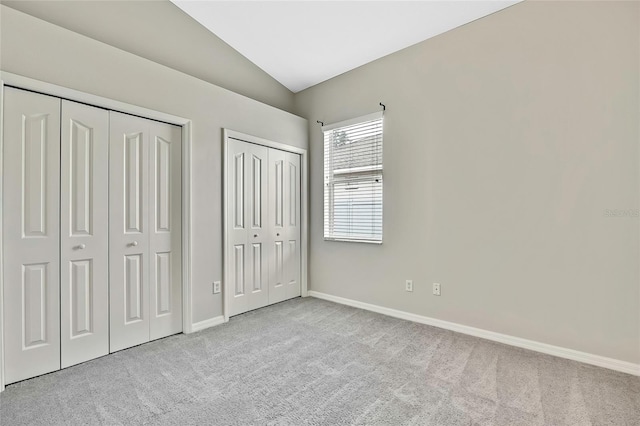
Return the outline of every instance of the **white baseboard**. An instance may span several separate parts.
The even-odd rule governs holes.
[[[224,316],[220,316],[198,322],[192,324],[189,333],[193,333],[199,331],[215,326],[219,325],[225,322]]]
[[[308,291],[309,296],[382,314],[410,321],[424,324],[465,334],[521,348],[601,367],[633,375],[640,376],[640,364],[636,364],[611,358],[601,356],[516,337],[477,328],[415,314],[349,299],[315,291]]]

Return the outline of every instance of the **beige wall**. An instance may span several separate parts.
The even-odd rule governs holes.
[[[322,133],[316,124],[310,127],[311,189],[311,222],[310,281],[312,290],[639,364],[640,358],[639,217],[605,217],[605,209],[639,209],[639,2],[525,2],[364,66],[295,95],[297,112],[314,124],[317,119],[329,123],[376,111],[380,101],[386,103],[384,161],[384,242],[383,246],[323,241],[323,172]],[[432,282],[442,283],[442,297],[431,296]],[[414,293],[404,292],[404,279],[414,279]]]
[[[212,295],[212,281],[222,279],[221,207],[222,201],[222,128],[227,128],[303,148],[307,147],[307,120],[205,82],[201,80],[99,42],[4,6],[0,6],[0,66],[3,70],[96,95],[191,119],[193,140],[192,151],[192,216],[192,245],[193,321],[202,321],[222,314],[221,294]]]
[[[185,13],[168,0],[129,0],[125,1],[103,0],[90,0],[76,1],[62,0],[30,1],[0,0],[0,3],[86,36],[194,76],[219,86],[279,108],[292,112],[293,93],[265,72]]]

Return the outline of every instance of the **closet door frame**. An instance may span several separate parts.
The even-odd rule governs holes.
[[[182,128],[182,297],[182,313],[183,333],[187,334],[193,332],[192,310],[191,253],[191,189],[192,175],[191,171],[192,123],[190,119],[132,105],[115,100],[90,94],[0,70],[0,201],[3,196],[3,159],[4,147],[3,143],[4,125],[4,87],[8,86],[53,96],[106,109],[143,117],[179,126]],[[5,390],[4,349],[3,297],[4,289],[3,274],[0,274],[0,392]],[[3,271],[3,239],[0,234],[0,271]],[[2,203],[0,203],[0,224],[3,218]]]
[[[3,321],[4,313],[4,302],[3,298],[4,290],[3,274],[4,268],[3,262],[4,254],[4,242],[4,236],[0,231],[0,392],[4,391],[5,387],[4,358],[4,325]],[[3,140],[4,130],[4,83],[3,78],[0,77],[0,200],[4,200],[3,186],[4,182],[3,181],[4,172],[3,168],[4,160],[4,144]],[[3,207],[4,203],[0,203],[0,224],[4,223],[3,220]]]
[[[309,167],[307,150],[289,145],[246,134],[225,128],[223,132],[223,207],[223,310],[224,321],[228,322],[230,317],[231,291],[229,281],[229,275],[231,258],[227,248],[229,240],[228,229],[229,220],[227,207],[230,201],[230,195],[227,186],[228,173],[230,169],[227,157],[230,141],[235,140],[251,143],[300,155],[300,174],[301,178],[300,187],[300,288],[302,297],[308,297],[308,187],[308,171]]]

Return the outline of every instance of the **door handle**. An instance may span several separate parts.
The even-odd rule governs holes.
[[[134,247],[138,245],[138,242],[136,241],[134,241],[128,244],[129,247]]]
[[[86,248],[86,245],[84,244],[80,244],[78,245],[73,247],[73,249],[77,250],[81,250]]]
[[[258,234],[254,234],[254,238],[257,238],[258,236]]]
[[[277,232],[276,236],[280,236],[279,232],[278,234]]]

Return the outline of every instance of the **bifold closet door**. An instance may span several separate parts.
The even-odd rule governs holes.
[[[300,155],[275,149],[269,149],[269,214],[270,228],[269,285],[269,303],[271,304],[300,296],[301,292],[300,283],[300,263],[301,259],[300,242]]]
[[[110,199],[109,215],[110,233],[110,350],[112,352],[180,332],[182,328],[181,231],[181,128],[174,126],[115,112],[110,112],[110,183],[109,187]]]
[[[226,250],[229,285],[229,316],[235,315],[295,297],[300,296],[300,155],[230,138],[226,155],[227,167],[227,230],[228,240]]]
[[[109,310],[108,253],[109,235],[108,219],[109,203],[108,195],[109,111],[102,109],[64,100],[62,100],[61,141],[60,245],[61,267],[60,271],[61,311],[61,364],[63,368],[101,356],[109,353]]]
[[[149,341],[149,237],[148,221],[149,185],[149,132],[147,120],[119,113],[110,112],[110,147],[109,163],[110,171],[109,196],[110,200],[109,211],[110,237],[109,249],[110,291],[110,351],[113,352]]]
[[[182,171],[181,141],[182,135],[180,127],[149,120],[150,132],[150,179],[151,183],[149,199],[150,203],[149,215],[150,257],[150,309],[150,341],[182,332],[182,190],[181,169]]]
[[[229,175],[227,179],[228,191],[228,258],[231,267],[228,273],[230,284],[228,288],[231,292],[230,315],[235,315],[267,305],[269,300],[268,291],[268,249],[269,233],[267,227],[267,182],[268,148],[232,139],[228,147],[227,159]]]
[[[11,383],[60,369],[60,284],[59,280],[60,222],[59,210],[60,192],[60,99],[48,96],[6,87],[4,91],[3,210],[3,221],[2,226],[4,243],[3,260],[4,298],[5,383]]]

